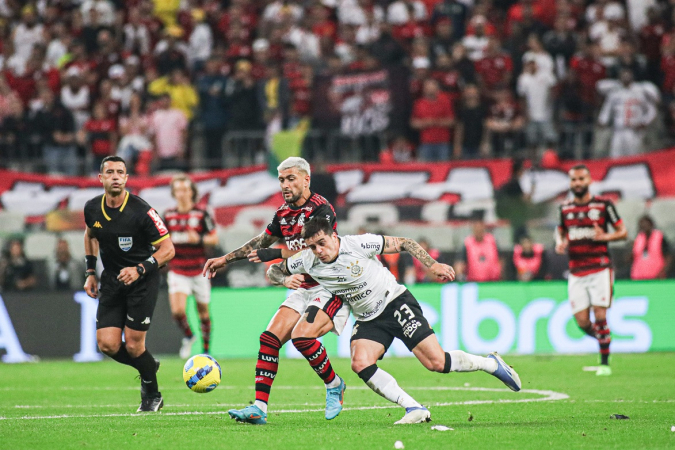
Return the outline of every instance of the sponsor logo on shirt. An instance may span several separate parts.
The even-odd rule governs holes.
[[[595,236],[595,229],[587,227],[570,227],[568,231],[568,239],[572,241],[576,240],[593,239]]]
[[[153,221],[160,235],[164,235],[169,232],[164,223],[159,215],[154,209],[150,209],[147,213]]]

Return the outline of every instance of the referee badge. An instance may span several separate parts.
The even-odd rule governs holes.
[[[133,238],[131,237],[118,237],[118,242],[120,249],[126,252],[130,250],[132,248],[133,242]]]

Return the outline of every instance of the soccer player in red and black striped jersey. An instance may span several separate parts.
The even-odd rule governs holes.
[[[283,281],[284,286],[295,291],[288,296],[261,335],[255,381],[256,397],[255,403],[241,410],[228,410],[231,417],[240,421],[257,424],[266,424],[267,405],[272,384],[277,373],[280,348],[290,339],[323,381],[327,389],[325,417],[329,420],[334,418],[341,412],[345,385],[342,379],[333,370],[324,347],[317,339],[331,331],[339,335],[345,326],[350,310],[349,305],[323,288],[310,276],[297,274],[286,277]],[[299,250],[306,247],[301,231],[305,222],[314,217],[324,217],[330,222],[333,229],[337,229],[335,210],[326,199],[310,190],[310,166],[304,158],[290,157],[278,165],[278,177],[285,202],[278,210],[265,231],[239,248],[219,258],[209,259],[205,265],[203,274],[211,278],[218,269],[233,261],[254,257],[256,250],[269,247],[280,239],[284,240],[288,250]]]
[[[594,196],[589,191],[589,187],[592,182],[589,169],[584,165],[576,165],[569,171],[570,187],[573,197],[560,206],[560,222],[556,234],[556,253],[562,254],[568,253],[570,273],[568,283],[568,296],[577,324],[586,334],[597,339],[600,345],[601,365],[596,375],[612,375],[608,360],[611,337],[606,318],[607,309],[611,306],[613,291],[613,274],[607,242],[627,239],[627,231],[611,200]],[[590,321],[590,307],[594,308],[595,324]],[[614,231],[610,232],[610,224]]]
[[[211,322],[209,310],[211,287],[210,280],[201,275],[203,266],[206,261],[206,246],[217,246],[218,238],[213,218],[207,209],[196,205],[198,197],[197,187],[187,175],[178,174],[171,181],[171,192],[177,203],[176,207],[167,210],[164,215],[164,221],[172,235],[176,254],[170,263],[168,275],[169,297],[172,315],[184,335],[179,355],[184,359],[189,358],[196,338],[189,326],[186,315],[186,300],[189,295],[194,295],[200,321],[204,353],[209,353]]]

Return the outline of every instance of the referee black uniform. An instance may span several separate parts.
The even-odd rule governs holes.
[[[143,274],[142,265],[139,271],[140,277],[130,285],[126,285],[117,279],[122,269],[129,267],[139,267],[139,264],[150,262],[156,265],[153,246],[170,237],[169,232],[158,213],[140,198],[126,191],[126,197],[119,208],[112,208],[106,205],[106,194],[100,195],[87,202],[84,209],[85,222],[91,233],[91,237],[98,241],[99,250],[104,269],[100,280],[99,301],[97,313],[97,329],[112,327],[124,329],[124,327],[143,332],[149,329],[157,299],[159,284],[159,273],[156,269]],[[121,363],[129,365],[137,369],[141,376],[141,396],[143,400],[139,411],[149,410],[144,408],[145,401],[161,401],[161,394],[158,390],[156,374],[160,363],[147,351],[135,358],[129,355],[123,342],[118,353],[109,356]]]

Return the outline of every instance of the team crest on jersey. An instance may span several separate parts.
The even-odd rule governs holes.
[[[588,212],[588,218],[591,220],[596,221],[600,219],[600,210],[596,209],[590,209]]]
[[[363,273],[363,267],[358,265],[358,260],[354,263],[352,263],[346,267],[349,269],[352,276],[356,278],[360,277]]]
[[[118,237],[118,242],[120,249],[126,252],[130,250],[132,248],[133,242],[133,238],[131,237]]]
[[[305,220],[305,216],[303,212],[298,218],[298,222],[297,222],[299,227],[303,227],[304,225]]]

